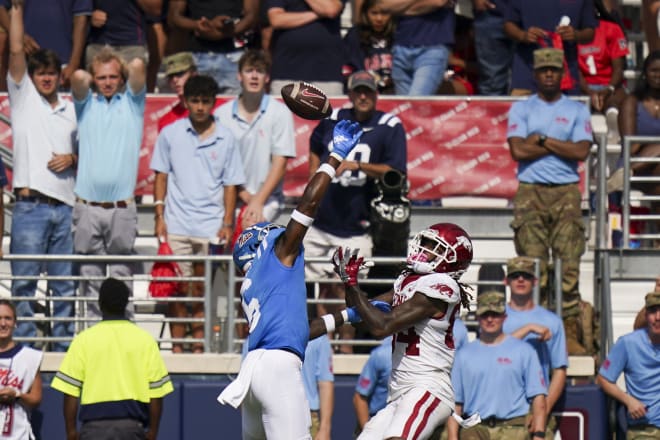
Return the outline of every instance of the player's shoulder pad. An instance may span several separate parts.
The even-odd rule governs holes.
[[[457,282],[447,274],[441,273],[433,273],[422,276],[418,279],[415,287],[415,291],[423,294],[429,297],[439,299],[451,304],[458,303],[460,300],[460,288]]]
[[[386,125],[390,127],[394,127],[397,125],[401,125],[401,120],[396,116],[390,113],[385,112],[381,116],[378,121],[378,125]]]

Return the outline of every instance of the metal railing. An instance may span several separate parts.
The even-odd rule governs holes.
[[[131,263],[184,261],[204,264],[204,276],[174,277],[153,277],[148,273],[135,274],[129,277],[116,277],[127,282],[175,281],[203,283],[203,297],[177,296],[164,298],[132,297],[131,302],[142,306],[183,302],[203,302],[205,312],[204,318],[173,318],[156,314],[134,313],[133,320],[138,324],[160,324],[161,333],[156,339],[158,343],[202,343],[206,352],[212,352],[212,327],[219,321],[222,325],[222,351],[235,353],[240,351],[245,339],[236,338],[236,324],[247,324],[245,318],[236,316],[240,299],[237,295],[237,287],[244,278],[236,275],[233,259],[228,255],[193,256],[171,255],[167,256],[153,255],[110,256],[84,255],[18,255],[13,254],[2,257],[6,261],[71,261],[75,263]],[[76,303],[76,315],[69,317],[52,317],[48,312],[29,318],[19,316],[19,321],[31,321],[43,326],[49,326],[56,322],[74,322],[77,333],[97,320],[85,316],[85,304],[98,298],[77,295],[69,297],[54,296],[47,291],[42,295],[8,297],[13,301],[28,301],[44,303],[47,310],[54,301],[68,301]],[[169,323],[203,323],[204,338],[167,338],[162,336],[162,328]],[[0,274],[0,281],[29,280],[44,282],[59,280],[88,281],[102,281],[107,276],[83,277],[78,275],[66,276],[52,276],[47,274],[36,276],[14,276],[10,274]],[[69,342],[73,337],[56,337],[45,332],[43,336],[31,337],[15,337],[18,341],[43,344],[44,349],[54,342]],[[380,342],[368,339],[332,340],[333,345],[370,346],[376,345]],[[477,287],[488,285],[504,286],[502,281],[469,279],[466,274],[467,284]],[[376,265],[389,265],[403,263],[403,258],[373,257]],[[392,285],[394,278],[370,279],[361,280],[362,285]],[[308,304],[345,304],[341,299],[308,298]],[[488,263],[505,265],[507,260],[497,259],[473,260],[473,267]],[[306,283],[340,283],[337,278],[306,278]],[[558,270],[558,274],[556,312],[561,313],[561,274]],[[307,257],[306,263],[325,263],[329,260],[324,257]],[[533,294],[537,304],[540,295],[538,284]],[[536,269],[537,278],[540,273],[540,266],[537,260]],[[214,278],[220,278],[214,284]]]

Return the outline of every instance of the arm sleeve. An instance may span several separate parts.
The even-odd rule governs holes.
[[[591,116],[588,108],[586,104],[580,103],[575,103],[579,106],[576,115],[576,119],[573,131],[572,138],[572,142],[578,142],[587,140],[591,142],[593,139],[593,135],[591,123]]]
[[[158,135],[153,152],[150,164],[150,168],[155,171],[165,173],[169,173],[171,170],[171,164],[169,160],[170,156],[170,144],[168,139],[169,129],[164,130]]]
[[[513,104],[509,110],[507,130],[507,138],[516,137],[526,138],[528,134],[527,120],[525,117],[526,110],[525,105],[526,101],[518,101]]]
[[[625,344],[625,339],[620,338],[610,351],[606,359],[603,363],[599,370],[599,374],[609,381],[615,383],[627,364],[627,359],[628,355]]]
[[[565,332],[561,320],[557,319],[557,324],[553,330],[552,328],[553,335],[548,343],[548,347],[550,352],[550,365],[552,369],[567,367],[568,363],[568,358]]]
[[[322,337],[323,342],[319,345],[319,353],[318,362],[319,366],[318,377],[318,381],[323,381],[334,382],[334,378],[332,362],[332,350],[329,339],[326,337]]]
[[[540,364],[537,353],[528,344],[523,342],[524,346],[522,345],[524,360],[523,364],[525,383],[525,391],[527,399],[530,400],[535,396],[542,394],[547,396],[547,387],[543,370]]]

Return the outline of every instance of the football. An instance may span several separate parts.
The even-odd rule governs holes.
[[[319,120],[331,115],[332,109],[329,100],[323,91],[313,85],[300,81],[285,85],[281,90],[281,94],[285,103],[293,113],[304,119],[313,120]]]

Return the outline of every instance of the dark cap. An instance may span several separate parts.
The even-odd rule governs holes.
[[[501,314],[505,313],[505,296],[502,292],[496,291],[488,291],[477,296],[477,307],[476,314],[481,315],[487,312],[492,312],[496,313]]]
[[[373,75],[366,71],[359,71],[354,73],[349,77],[348,82],[348,89],[352,91],[356,88],[361,86],[366,87],[373,91],[377,91],[377,86],[376,81]]]
[[[194,59],[191,52],[181,52],[173,54],[167,57],[162,61],[165,66],[165,72],[167,76],[183,72],[195,67]]]
[[[529,274],[536,277],[535,268],[535,259],[528,257],[520,257],[520,256],[507,260],[507,277],[517,272],[521,272]]]
[[[563,50],[559,49],[551,48],[541,48],[543,49],[538,49],[533,52],[534,60],[533,68],[536,69],[547,67],[551,67],[559,69],[563,69],[564,58],[564,54]]]
[[[645,306],[648,308],[656,306],[660,306],[660,292],[651,292],[646,295],[645,300]]]

